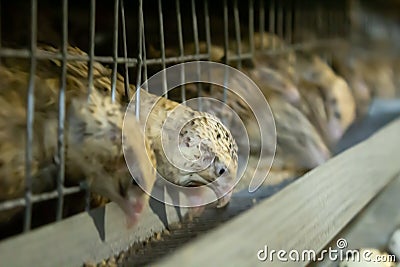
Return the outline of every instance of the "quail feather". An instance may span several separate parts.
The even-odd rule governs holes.
[[[224,206],[229,202],[232,190],[237,178],[237,145],[229,130],[224,126],[218,118],[209,114],[193,110],[178,103],[140,89],[140,122],[144,129],[145,136],[150,142],[156,157],[158,173],[169,181],[177,185],[185,187],[197,187],[203,185],[210,188],[218,198],[217,208]],[[73,76],[71,83],[75,92],[70,93],[74,95],[87,92],[88,82],[88,67],[86,62],[78,61],[68,61],[67,66],[68,77]],[[112,86],[111,73],[110,69],[98,62],[93,62],[93,83],[95,89],[105,95],[110,95]],[[124,87],[124,78],[117,73],[115,88],[115,101],[125,105],[125,93],[128,92],[132,95],[136,90],[131,84],[128,89]],[[175,158],[167,157],[161,139],[162,134],[166,134],[171,139],[179,140],[174,149],[179,150],[179,156]],[[204,202],[205,187],[200,187],[199,191],[191,191],[194,195],[188,195],[189,205],[196,206]],[[86,53],[75,47],[68,46],[68,54],[87,57]],[[135,101],[133,98],[126,114],[130,116],[135,113]],[[188,164],[196,158],[194,166],[183,166],[181,161],[176,168],[175,161],[182,160]],[[45,50],[57,54],[57,49],[46,46]],[[177,125],[184,126],[176,136],[171,135],[176,133]],[[61,66],[61,61],[53,60],[54,65]],[[183,160],[181,152],[190,160]],[[151,115],[143,117],[146,113]]]
[[[139,188],[136,181],[147,191],[151,191],[155,178],[154,164],[155,160],[154,154],[139,127],[137,122],[133,121],[129,130],[129,137],[124,142],[125,149],[130,151],[130,161],[124,157],[121,137],[125,108],[121,103],[111,101],[110,96],[106,96],[102,90],[101,86],[92,91],[88,100],[87,93],[83,90],[86,80],[67,71],[66,85],[65,166],[65,183],[69,185],[77,184],[86,181],[93,194],[97,194],[116,202],[126,214],[129,226],[136,223],[141,212],[148,199],[148,195]],[[45,190],[54,188],[58,159],[57,155],[58,93],[60,82],[57,66],[44,61],[35,77],[35,105],[33,151],[32,175],[40,177],[33,179],[33,193],[39,193]],[[2,156],[11,155],[3,166],[2,171],[9,169],[15,163],[14,170],[24,170],[26,118],[26,109],[28,80],[29,74],[23,71],[24,64],[16,65],[16,61],[9,67],[1,66],[1,97],[13,105],[3,107],[2,119],[18,126],[19,131],[12,131],[2,134]],[[22,196],[25,189],[25,175],[23,171],[14,172],[1,177],[1,183],[7,185],[3,200]],[[49,170],[45,173],[52,178],[46,180],[41,177],[41,170]],[[41,184],[45,181],[51,185],[44,188]],[[126,164],[126,159],[130,165],[132,176]],[[12,115],[15,110],[19,110],[16,115]],[[14,188],[11,195],[9,188]],[[10,142],[11,138],[15,143]]]
[[[205,193],[206,187],[213,190],[218,199],[217,207],[222,207],[228,204],[237,176],[237,145],[231,133],[217,117],[205,112],[200,112],[178,103],[155,95],[141,89],[140,94],[140,120],[145,127],[145,134],[150,139],[157,158],[157,169],[160,175],[170,182],[183,187],[189,187],[206,186],[197,191],[187,194],[190,206],[198,206],[205,201]],[[128,112],[135,110],[136,105],[135,97],[131,102]]]
[[[287,95],[283,92],[295,92],[286,89],[286,83],[284,78],[274,71],[269,72],[268,78],[258,76],[253,74],[251,69],[243,69],[258,86],[262,92],[270,106],[272,114],[270,114],[266,107],[254,106],[250,107],[251,103],[246,103],[243,96],[236,95],[233,89],[241,86],[249,91],[253,87],[249,83],[242,79],[231,78],[232,91],[227,89],[227,105],[232,108],[232,111],[237,113],[246,128],[249,139],[250,151],[254,154],[263,149],[268,157],[275,157],[272,168],[279,169],[294,169],[302,172],[316,167],[330,158],[331,154],[323,139],[317,129],[310,121],[302,111],[289,101]],[[260,128],[254,114],[256,112],[268,119],[268,128],[276,127],[276,155],[274,143],[275,139],[273,130],[263,133],[263,139],[264,147],[261,147],[261,136]],[[206,111],[213,112],[217,117],[231,118],[232,114],[220,105],[208,105],[203,107]],[[223,91],[222,87],[212,86],[209,90],[203,92],[203,97],[211,97],[223,100]],[[237,121],[227,119],[227,125],[235,136],[239,126]],[[238,136],[237,141],[240,151],[246,143]],[[304,99],[298,98],[296,105],[303,103]],[[193,87],[189,87],[193,91],[195,91]],[[186,96],[196,95],[193,93]]]

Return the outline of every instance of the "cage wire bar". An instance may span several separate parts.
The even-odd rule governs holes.
[[[141,118],[140,117],[140,95],[142,68],[142,50],[146,50],[142,48],[145,46],[144,39],[144,29],[143,8],[143,0],[139,0],[138,15],[138,26],[139,24],[138,31],[138,53],[137,80],[136,87],[137,89],[135,93],[136,94],[135,105],[135,114],[137,119]]]
[[[111,94],[112,102],[115,102],[116,86],[117,73],[117,69],[118,63],[117,64],[118,52],[118,36],[119,30],[118,32],[119,26],[119,0],[114,0],[114,18],[113,39],[113,60],[114,58],[112,69],[112,76],[111,85],[112,83]]]
[[[205,0],[204,3],[204,12],[205,22],[206,40],[206,45],[208,57],[208,60],[211,60],[211,37],[210,20],[209,13],[208,0]]]
[[[68,46],[68,0],[63,0],[62,5],[63,12],[62,23],[62,67],[60,80],[59,101],[58,134],[58,148],[57,163],[58,167],[57,188],[58,193],[57,208],[56,220],[58,221],[62,219],[64,199],[63,191],[64,187],[65,169],[65,144],[64,133],[66,105],[65,102],[66,80],[67,70],[67,62],[66,58]]]
[[[242,68],[242,57],[241,53],[242,53],[241,45],[242,39],[241,41],[240,22],[238,6],[238,0],[233,0],[234,18],[235,27],[235,31],[237,54],[238,58],[237,59],[237,67],[240,71]]]
[[[249,30],[249,40],[250,50],[250,54],[253,58],[254,54],[254,48],[255,50],[254,43],[254,25],[255,21],[254,16],[254,2],[253,0],[249,0],[249,22],[248,20],[249,26],[248,24]]]
[[[275,24],[276,18],[275,5],[274,0],[272,0],[270,1],[269,14],[269,32],[270,34],[274,34],[276,32],[275,29],[276,28]],[[272,39],[272,45],[271,49],[274,50],[275,50],[276,46],[275,45],[275,39]],[[263,37],[262,35],[262,39],[264,39]]]
[[[287,43],[291,44],[292,42],[292,32],[293,24],[292,26],[293,12],[293,2],[291,1],[290,0],[288,9],[286,9],[286,23],[285,21],[286,27],[286,39],[285,39]]]
[[[143,80],[146,81],[147,81],[148,77],[147,59],[146,52],[146,40],[145,36],[144,27],[143,12],[141,17],[142,21],[142,40],[142,44],[143,68]],[[149,91],[148,84],[149,83],[145,83],[145,88],[143,88],[147,91]],[[137,100],[140,101],[140,98]],[[139,11],[142,12],[142,11],[143,10]]]
[[[226,65],[229,65],[229,59],[230,61],[228,50],[229,52],[229,33],[228,14],[228,9],[227,0],[224,0],[223,5],[223,9],[224,29],[224,55],[225,61],[224,59]],[[227,94],[228,76],[228,72],[225,68],[224,73],[224,79],[223,98],[223,103],[226,103],[227,99]]]
[[[212,58],[212,50],[211,35],[210,18],[209,11],[208,0],[205,0],[204,3],[204,12],[205,28],[206,48],[208,56],[207,60],[209,60],[209,62]],[[207,72],[207,79],[210,80],[211,76],[211,69],[208,69]]]
[[[259,1],[259,32],[261,36],[263,36],[265,31],[265,14],[264,5],[264,1]],[[261,50],[264,50],[264,38],[261,38],[260,40],[260,44]]]
[[[191,0],[191,6],[192,22],[193,36],[195,48],[195,52],[194,53],[196,57],[196,61],[200,59],[200,48],[199,39],[198,24],[197,17],[195,0]],[[200,83],[196,83],[198,102],[198,107],[199,111],[203,111],[202,104],[201,94],[202,90],[202,84]],[[196,68],[196,74],[197,80],[200,80],[201,75],[200,71],[200,67],[197,63]]]
[[[164,29],[164,24],[163,13],[162,0],[158,0],[159,23],[160,31],[160,45],[161,53],[162,67],[163,71],[166,67],[166,62],[165,58],[166,58],[165,52],[165,48]],[[163,72],[162,75],[163,81],[162,85],[163,93],[165,97],[168,97],[168,92],[167,87],[168,89],[167,81],[166,72]]]
[[[93,90],[94,85],[93,77],[94,73],[94,69],[93,65],[94,63],[95,47],[95,36],[96,4],[96,0],[91,0],[90,3],[89,36],[89,49],[88,56],[89,54],[88,71],[88,90],[87,99],[88,103],[90,100],[90,96]],[[86,212],[90,210],[90,191],[88,186],[86,182],[82,182],[81,184],[81,188],[85,191],[85,210]]]
[[[130,101],[130,93],[129,80],[130,82],[129,75],[129,68],[127,63],[128,55],[127,42],[126,24],[125,11],[124,0],[121,0],[120,8],[121,14],[121,25],[122,29],[123,47],[123,52],[125,61],[124,64],[124,82],[125,96],[127,101]]]
[[[194,0],[189,2],[191,10],[185,14],[181,13],[182,1],[175,0],[175,5],[178,55],[167,55],[164,12],[167,7],[161,0],[155,0],[158,17],[145,19],[158,19],[161,56],[147,59],[146,54],[146,41],[145,20],[143,0],[137,0],[137,31],[134,35],[138,45],[136,57],[129,56],[128,43],[129,34],[125,9],[124,0],[114,0],[112,36],[112,56],[97,56],[95,52],[96,28],[96,0],[90,0],[89,30],[88,35],[89,39],[88,56],[68,54],[69,37],[68,32],[69,0],[62,0],[62,39],[60,52],[46,52],[37,50],[38,20],[38,0],[30,0],[30,36],[28,49],[8,47],[2,43],[3,37],[0,31],[0,57],[26,58],[30,61],[28,88],[26,128],[25,176],[26,188],[23,196],[19,198],[0,202],[0,212],[17,207],[24,207],[23,232],[31,230],[33,204],[52,199],[57,200],[56,221],[62,220],[63,215],[64,197],[80,192],[88,187],[83,185],[68,187],[64,187],[65,171],[65,146],[64,139],[67,63],[71,61],[88,62],[88,100],[94,86],[94,62],[111,64],[112,73],[111,80],[111,98],[115,101],[118,65],[122,64],[124,68],[124,82],[126,97],[130,98],[129,83],[129,68],[136,67],[136,88],[140,88],[142,82],[148,79],[148,66],[160,66],[163,70],[170,64],[180,63],[193,60],[211,60],[213,46],[211,22],[215,14],[210,12],[208,0],[202,2],[202,6]],[[319,2],[314,7],[314,14],[299,6],[299,2],[294,0],[280,1],[273,0],[267,1],[248,0],[248,21],[247,30],[243,25],[245,10],[239,7],[239,0],[222,0],[223,35],[221,33],[224,56],[223,62],[229,65],[234,61],[240,70],[244,59],[251,59],[256,52],[277,54],[280,50],[272,37],[272,47],[267,47],[264,33],[276,34],[290,45],[289,49],[302,49],[302,43],[297,40],[296,30],[313,29],[318,34],[334,37],[349,32],[342,26],[350,22],[349,11],[336,9],[328,10]],[[56,188],[52,191],[39,194],[32,194],[32,163],[33,153],[32,149],[33,139],[35,74],[38,60],[47,60],[49,59],[61,60],[61,69],[58,101],[59,106],[58,121],[57,153],[55,160],[57,169]],[[186,53],[185,45],[190,43],[184,33],[185,26],[193,31],[194,51]],[[183,85],[180,88],[182,102],[186,102],[185,70],[182,66],[180,78]],[[140,107],[140,90],[136,90],[136,116],[139,117]],[[201,25],[203,25],[206,51],[200,45]],[[249,51],[243,49],[246,29],[248,33]],[[163,82],[163,91],[167,97],[167,80],[164,73]],[[85,210],[89,210],[89,191],[86,189],[86,203]],[[256,48],[254,35],[257,31],[261,35]],[[224,85],[222,101],[226,102],[228,95]],[[183,15],[191,19],[191,25],[183,23]],[[234,26],[233,38],[229,35],[230,23]],[[230,41],[235,41],[235,51],[230,51]],[[197,84],[197,94],[201,96],[201,84]],[[229,77],[225,71],[224,84],[227,85]],[[119,40],[119,31],[120,27],[122,31],[122,45]],[[122,46],[122,56],[119,56],[119,45]],[[202,17],[205,24],[198,24]],[[0,11],[4,10],[0,1]],[[230,9],[234,17],[230,17]],[[197,75],[201,75],[199,67]],[[202,109],[200,101],[198,109]],[[147,85],[143,89],[148,90]]]
[[[88,93],[88,100],[89,102],[89,97],[93,89],[93,73],[94,69],[93,67],[95,52],[95,34],[96,4],[96,0],[91,0],[90,3],[90,15],[89,38],[89,53],[88,80],[88,86],[89,84]]]
[[[37,29],[37,0],[31,0],[31,31],[30,56],[31,54],[30,63],[30,69],[28,89],[27,106],[27,132],[26,151],[25,168],[26,172],[25,207],[24,232],[28,231],[31,227],[32,207],[32,173],[31,166],[33,158],[32,145],[33,147],[33,132],[34,110],[34,96],[35,78],[34,74],[36,70],[36,64],[37,66],[36,57]]]
[[[179,49],[179,55],[181,58],[181,63],[184,62],[183,59],[185,53],[184,52],[184,43],[182,29],[182,21],[180,4],[180,0],[176,0],[175,3],[176,12],[177,20],[178,41]],[[185,69],[184,65],[181,65],[180,77],[181,81],[180,89],[182,104],[183,102],[185,106],[186,104],[186,100],[185,73]]]

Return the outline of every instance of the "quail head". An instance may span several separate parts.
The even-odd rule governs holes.
[[[207,113],[196,111],[188,107],[162,97],[156,96],[142,89],[140,89],[140,120],[145,129],[145,134],[151,141],[157,160],[157,170],[160,175],[173,184],[185,187],[198,187],[197,190],[188,190],[186,195],[191,206],[199,206],[204,203],[207,187],[213,191],[218,198],[217,207],[222,207],[228,204],[236,180],[237,170],[237,145],[230,132],[217,117]],[[136,106],[134,98],[128,110],[134,111]]]
[[[104,96],[95,89],[90,96],[88,103],[86,97],[72,99],[68,117],[69,121],[69,133],[67,159],[67,175],[71,181],[80,177],[85,177],[91,191],[105,197],[118,204],[127,216],[129,227],[135,224],[148,201],[151,190],[155,181],[155,157],[149,143],[145,138],[138,123],[134,117],[129,117],[130,122],[124,129],[126,134],[122,135],[124,113],[125,109],[118,103],[113,103],[110,96]]]

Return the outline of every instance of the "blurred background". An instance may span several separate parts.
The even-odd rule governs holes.
[[[46,76],[46,62],[53,62],[57,79],[61,79],[61,61],[72,62],[100,63],[111,70],[105,78],[115,84],[114,74],[119,73],[126,83],[138,86],[160,70],[178,63],[200,60],[219,62],[235,67],[250,77],[260,89],[271,107],[276,127],[276,152],[267,149],[266,157],[273,159],[271,171],[258,198],[264,198],[345,150],[366,139],[379,129],[400,116],[400,1],[394,0],[377,1],[355,0],[322,1],[310,0],[250,0],[246,1],[230,0],[203,1],[163,0],[129,1],[111,0],[31,0],[1,0],[0,5],[0,63],[6,68],[29,69],[34,54],[41,75]],[[0,189],[0,243],[25,234],[33,229],[61,221],[66,218],[106,204],[90,201],[90,193],[82,184],[72,183],[65,177],[64,187],[71,190],[65,195],[53,187],[37,194],[31,210],[27,211],[25,199],[28,188],[23,185],[20,193],[9,195]],[[205,84],[188,84],[168,92],[168,99],[180,102],[200,96],[209,96],[227,103],[243,122],[250,139],[250,159],[243,178],[234,190],[244,204],[252,198],[245,192],[261,152],[261,133],[251,109],[258,110],[224,88]],[[239,159],[245,145],[230,114],[211,106],[203,106],[202,110],[220,117],[234,136],[239,147]],[[139,252],[121,257],[116,266],[131,263],[141,265],[153,261],[152,255],[153,251],[140,248]],[[68,46],[80,48],[84,53],[63,55],[62,50]],[[4,171],[0,180],[0,188],[9,182]],[[0,134],[0,144],[5,150],[7,140]],[[245,210],[242,206],[231,212],[234,216]],[[58,173],[65,162],[57,162]],[[185,233],[185,239],[193,239],[193,234]],[[64,205],[60,208],[58,200],[63,199]],[[267,138],[274,140],[275,136],[267,134]],[[2,161],[0,168],[7,168]],[[267,170],[269,166],[258,166]],[[162,244],[157,250],[163,250]],[[133,95],[126,95],[127,100]],[[30,126],[24,125],[28,131]]]

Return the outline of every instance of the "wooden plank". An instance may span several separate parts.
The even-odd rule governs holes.
[[[130,230],[125,228],[124,216],[117,206],[112,203],[107,205],[105,209],[95,209],[89,214],[83,213],[57,223],[42,227],[27,234],[4,240],[0,242],[0,266],[78,266],[87,261],[98,262],[129,247],[131,244],[146,240],[155,233],[163,231],[167,225],[178,222],[186,213],[186,209],[177,210],[171,207],[166,207],[155,200],[151,200],[151,209],[147,206],[138,226]],[[288,175],[277,176],[270,172],[266,183],[269,187],[249,196],[247,189],[253,171],[248,171],[242,180],[243,184],[237,187],[238,190],[246,188],[246,192],[237,192],[232,199],[232,205],[211,213],[218,216],[218,220],[230,217],[253,205],[254,200],[262,199],[274,193],[289,182]],[[258,160],[250,158],[248,170],[253,170],[256,166]]]
[[[124,216],[117,206],[111,203],[104,209],[97,209],[89,214],[85,213],[74,216],[61,222],[43,227],[21,236],[16,237],[0,242],[0,266],[79,266],[82,262],[89,261],[97,262],[125,249],[132,243],[147,239],[154,233],[165,229],[165,225],[180,221],[176,209],[169,207],[164,211],[164,206],[155,205],[153,200],[152,209],[147,209],[138,226],[130,230],[125,227]],[[380,145],[381,139],[387,139],[388,145],[391,139],[394,146],[390,146],[383,154],[380,152],[376,155],[378,158],[382,156],[381,161],[377,160],[377,164],[384,163],[387,158],[396,157],[396,142],[393,142],[394,136],[390,137],[393,130],[387,129],[376,137],[377,141],[369,140],[362,146],[367,147],[371,145],[372,150],[386,149],[384,145]],[[339,166],[343,165],[349,168],[349,164],[358,164],[369,163],[373,161],[365,161],[367,148],[357,148],[356,152],[350,152],[353,154],[360,150],[364,156],[355,161],[349,161],[348,165],[345,160],[340,160],[333,166]],[[393,170],[393,165],[382,172],[379,167],[376,171],[384,175]],[[383,187],[385,181],[380,179],[376,189]],[[313,172],[311,176],[316,176],[322,170],[316,170],[317,174]],[[278,217],[282,215],[278,211],[274,216]],[[185,210],[181,210],[181,214],[185,215]],[[321,169],[329,170],[327,166]],[[269,223],[270,219],[262,223]],[[323,185],[314,188],[323,188]],[[159,216],[164,217],[161,221]]]
[[[105,208],[99,208],[94,210],[89,213],[83,213],[53,224],[46,226],[25,234],[0,242],[0,266],[10,266],[14,267],[25,266],[80,266],[85,262],[99,262],[128,248],[130,244],[148,239],[155,233],[163,231],[166,224],[170,224],[179,221],[179,217],[176,209],[169,206],[160,205],[159,202],[153,201],[151,203],[152,209],[147,207],[138,225],[131,229],[127,229],[126,225],[125,216],[116,204],[112,203],[107,204]],[[186,209],[181,209],[182,216],[186,214]]]
[[[336,239],[345,238],[348,244],[347,249],[372,248],[376,248],[386,250],[389,240],[394,231],[400,226],[400,176],[399,176],[385,187],[385,188],[372,202],[368,204],[362,212],[333,239],[333,241],[328,245],[336,250]],[[316,263],[310,266],[327,267],[336,267],[337,263],[326,258],[324,261]]]
[[[351,219],[400,172],[400,144],[399,140],[400,128],[400,119],[386,127],[365,141],[337,156],[321,166],[315,169],[270,198],[221,227],[191,243],[162,261],[157,266],[291,266],[304,265],[308,262],[282,262],[277,260],[276,253],[274,262],[260,262],[257,257],[257,252],[267,245],[269,249],[290,251],[294,249],[300,252],[311,249],[317,252],[324,248]]]

